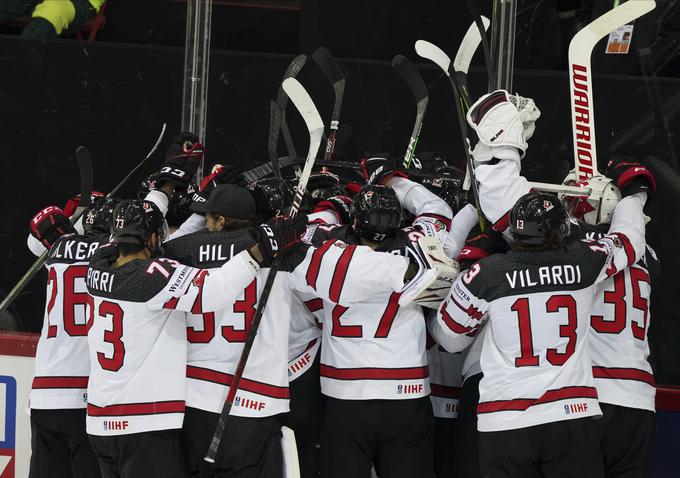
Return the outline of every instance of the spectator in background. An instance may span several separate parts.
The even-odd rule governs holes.
[[[22,32],[21,37],[32,39],[48,39],[57,37],[66,31],[79,29],[82,25],[97,14],[97,13],[106,0],[0,0],[0,27],[25,16],[30,16],[31,20]]]

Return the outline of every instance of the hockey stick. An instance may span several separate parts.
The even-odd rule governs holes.
[[[476,52],[483,37],[480,35],[480,31],[477,25],[473,22],[468,29],[457,51],[453,61],[453,66],[455,79],[459,86],[460,92],[460,98],[463,102],[463,107],[466,113],[472,104],[469,89],[467,83],[467,77],[470,65],[473,57]],[[480,20],[482,23],[482,28],[486,31],[490,24],[490,20],[482,16]]]
[[[45,251],[32,265],[16,284],[0,304],[0,313],[6,310],[41,268],[47,259],[49,251]],[[92,188],[92,168],[90,159],[89,169],[89,173],[85,170],[81,169],[81,201],[89,201]],[[128,180],[130,176],[142,166],[151,156],[155,152],[161,141],[166,130],[166,125],[164,122],[161,133],[156,143],[145,159],[140,162],[106,197],[112,197],[124,183]],[[86,155],[81,151],[79,156],[78,151],[85,148],[81,147],[77,150],[76,158],[80,167],[82,161],[86,162],[89,158],[89,153]],[[77,210],[71,218],[72,225],[82,216],[85,208],[80,209],[80,211]],[[89,186],[86,182],[84,177],[89,174]],[[87,169],[87,164],[83,164]]]
[[[297,157],[297,153],[295,149],[294,143],[285,118],[288,99],[288,97],[282,87],[279,87],[276,100],[276,103],[281,112],[281,122],[280,129],[283,136],[287,151],[288,156],[293,157]],[[307,55],[301,54],[294,58],[286,70],[282,79],[283,82],[288,78],[295,78],[307,62]],[[276,144],[278,144],[278,130],[276,131],[277,139]]]
[[[467,167],[473,194],[473,199],[477,210],[480,227],[483,232],[486,227],[486,220],[483,214],[479,200],[479,194],[477,182],[474,173],[474,164],[469,147],[470,143],[466,120],[465,116],[466,112],[465,105],[462,99],[461,87],[457,81],[454,66],[449,57],[437,46],[429,42],[422,40],[418,40],[415,44],[415,49],[418,55],[435,63],[446,75],[449,79],[455,98],[456,108],[465,155]]]
[[[629,0],[599,17],[577,33],[572,39],[569,45],[569,67],[571,111],[574,160],[579,180],[584,180],[598,173],[596,147],[595,123],[593,103],[593,87],[591,75],[591,59],[592,51],[599,40],[618,28],[640,17],[655,8],[655,0]]]
[[[295,78],[287,78],[282,85],[284,90],[297,108],[304,120],[310,136],[310,144],[304,168],[298,182],[290,215],[292,217],[297,215],[320,146],[324,128],[323,122],[310,96],[301,84]],[[278,269],[278,259],[274,259],[269,272],[250,327],[246,341],[233,376],[232,382],[207,453],[204,460],[214,464],[216,456],[238,388],[239,384],[248,360]]]
[[[278,133],[282,128],[283,115],[282,111],[273,99],[270,103],[270,133],[268,141],[268,153],[270,160],[270,165],[275,177],[281,179],[280,163],[278,156]]]
[[[328,137],[324,155],[324,161],[331,161],[335,146],[345,88],[345,77],[341,70],[337,61],[325,47],[320,47],[313,53],[312,57],[333,87],[335,98],[333,110],[330,125],[330,132]],[[327,172],[327,167],[323,167],[323,171]]]
[[[91,201],[91,194],[93,183],[93,171],[91,157],[88,150],[83,146],[79,146],[76,150],[75,156],[79,171],[80,179],[80,198],[78,207],[70,219],[71,225],[75,224],[82,215]],[[0,313],[6,310],[45,263],[49,254],[49,250],[45,250],[35,261],[3,300],[0,304]]]
[[[486,32],[489,26],[490,22],[488,18],[482,16],[479,11],[477,4],[477,0],[466,0],[467,7],[473,19],[478,31],[482,45],[487,73],[489,87],[492,83],[492,79],[494,76],[495,69],[494,64],[491,58],[490,48]]]
[[[407,58],[401,55],[397,55],[393,58],[392,65],[400,77],[407,83],[413,94],[417,103],[417,112],[413,130],[407,147],[403,162],[404,168],[408,168],[413,158],[421,130],[429,99],[427,89],[421,76],[417,70]]]

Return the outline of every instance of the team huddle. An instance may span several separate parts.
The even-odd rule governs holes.
[[[588,191],[584,196],[537,191],[521,174],[521,162],[539,114],[527,115],[517,109],[536,107],[501,90],[483,96],[468,110],[467,121],[479,140],[472,151],[477,195],[468,199],[463,173],[440,158],[420,158],[421,169],[400,167],[401,160],[383,155],[361,159],[362,181],[324,170],[311,174],[300,210],[290,213],[296,176],[248,182],[236,167],[219,166],[197,186],[191,185],[204,153],[194,134],[182,133],[173,140],[162,168],[145,182],[136,200],[97,196],[77,223],[70,223],[78,202],[44,208],[32,220],[28,246],[37,256],[49,249],[46,306],[30,400],[32,438],[31,477],[358,477],[405,478],[428,477],[649,476],[655,391],[648,346],[650,278],[659,262],[645,241],[645,202],[656,186],[651,172],[630,157],[611,158],[605,176],[567,177],[564,183]],[[254,319],[259,326],[242,374],[237,370]],[[214,436],[229,394],[230,408],[221,440],[214,442]],[[217,445],[213,462],[204,460],[212,443]]]

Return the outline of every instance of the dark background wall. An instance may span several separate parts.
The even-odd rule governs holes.
[[[93,45],[65,39],[47,43],[27,42],[12,36],[0,36],[0,186],[4,194],[0,206],[0,293],[9,290],[34,260],[25,247],[28,221],[34,212],[48,204],[62,204],[78,190],[78,173],[71,156],[78,145],[87,145],[93,157],[96,189],[108,191],[147,154],[165,121],[169,132],[151,164],[138,173],[121,191],[121,196],[133,196],[143,178],[159,166],[170,137],[179,129],[183,64],[184,2],[129,2],[112,0],[108,26]],[[366,152],[386,151],[403,155],[416,111],[411,94],[393,72],[388,61],[400,52],[417,64],[430,90],[430,103],[418,149],[442,152],[452,164],[462,164],[462,148],[449,85],[433,66],[418,63],[412,44],[418,37],[434,41],[452,54],[469,22],[466,12],[455,11],[455,2],[418,2],[418,10],[409,2],[356,2],[321,2],[312,6],[257,13],[252,9],[215,11],[211,62],[207,146],[207,162],[252,165],[265,161],[270,106],[283,72],[295,53],[310,52],[323,43],[341,59],[341,66],[348,74],[338,155],[351,162]],[[635,52],[625,59],[604,57],[602,43],[595,51],[595,105],[598,147],[601,165],[610,150],[637,155],[658,172],[660,190],[649,208],[648,239],[662,258],[662,278],[654,285],[652,329],[653,358],[659,382],[680,383],[680,352],[675,344],[680,336],[680,318],[673,301],[680,273],[675,243],[680,231],[678,169],[654,120],[650,89],[654,84],[671,120],[671,131],[677,130],[679,79],[616,75],[611,72],[634,72],[639,68]],[[537,9],[552,2],[532,2],[518,20],[517,64],[514,90],[534,98],[543,113],[522,167],[531,180],[560,182],[572,164],[569,101],[563,42],[551,39],[570,27],[556,17],[554,9],[541,16]],[[42,322],[45,277],[36,277],[12,309],[22,330],[37,330]],[[326,123],[332,107],[332,90],[318,69],[310,62],[298,77],[316,101]],[[290,106],[288,116],[299,153],[306,150],[307,138],[302,122]],[[478,57],[469,80],[475,97],[486,91],[486,74]],[[652,34],[635,37],[641,47],[656,38]],[[529,36],[547,41],[522,42]]]

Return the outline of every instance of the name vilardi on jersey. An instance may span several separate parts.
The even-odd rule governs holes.
[[[89,243],[74,239],[75,240],[64,240],[59,242],[50,252],[50,257],[54,259],[74,260],[81,261],[85,260],[92,256],[99,246],[98,242]]]
[[[506,278],[511,288],[522,287],[520,288],[530,287],[538,285],[544,286],[549,285],[565,285],[581,283],[581,273],[579,265],[575,265],[564,264],[566,265],[544,266],[534,269],[523,269],[505,273]]]

